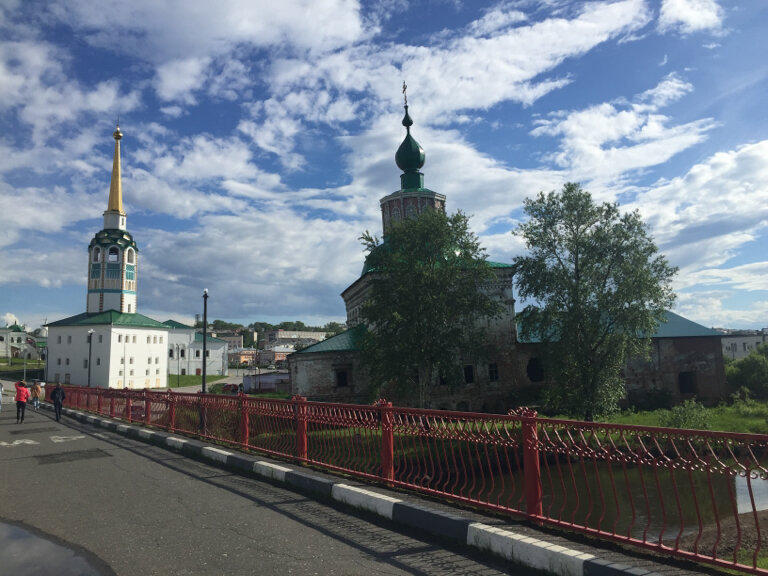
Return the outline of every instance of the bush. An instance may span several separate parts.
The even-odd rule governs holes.
[[[704,430],[709,429],[709,417],[707,409],[701,404],[694,399],[689,399],[667,411],[664,412],[659,415],[659,421],[661,426],[670,428],[693,429]]]
[[[768,399],[768,344],[761,344],[751,354],[744,358],[729,364],[726,367],[726,376],[730,385],[736,388],[746,388],[752,396],[758,399]]]

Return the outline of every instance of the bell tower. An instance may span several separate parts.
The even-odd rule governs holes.
[[[408,112],[407,96],[406,91],[407,87],[404,82],[403,89],[405,114],[402,123],[406,130],[406,135],[395,155],[396,164],[404,173],[400,175],[401,189],[381,199],[380,204],[382,215],[383,236],[387,236],[391,226],[406,218],[414,218],[427,209],[445,210],[445,195],[435,192],[424,187],[424,175],[420,171],[425,162],[425,152],[421,146],[409,132],[413,122]]]
[[[120,141],[123,137],[118,124],[113,135],[115,146],[107,211],[103,215],[103,229],[97,233],[90,243],[88,251],[88,290],[86,311],[90,314],[113,310],[123,313],[137,313],[137,297],[138,249],[131,235],[126,228],[126,215],[123,209],[120,152]]]

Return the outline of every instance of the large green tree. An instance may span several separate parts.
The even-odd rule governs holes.
[[[385,384],[397,386],[402,393],[418,392],[419,405],[424,407],[430,386],[438,376],[451,380],[459,373],[463,354],[471,354],[483,341],[479,320],[497,315],[500,307],[486,289],[494,274],[476,237],[469,229],[468,217],[460,212],[450,216],[439,210],[429,210],[412,219],[407,219],[393,226],[383,242],[367,232],[360,238],[368,252],[366,262],[370,276],[370,291],[361,313],[362,320],[368,329],[362,340],[363,357],[377,392]]]
[[[524,209],[528,218],[513,233],[524,239],[529,253],[515,258],[515,276],[519,297],[532,302],[518,315],[522,338],[542,341],[550,383],[549,399],[554,409],[590,420],[615,409],[626,392],[622,372],[629,357],[648,353],[651,336],[674,300],[671,281],[676,271],[659,252],[638,212],[620,213],[617,204],[594,202],[590,194],[575,183],[567,183],[560,192],[541,193],[534,199],[526,199]]]

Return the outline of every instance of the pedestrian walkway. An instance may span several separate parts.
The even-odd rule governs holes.
[[[550,574],[569,576],[690,576],[703,573],[720,574],[716,569],[684,562],[677,559],[653,557],[648,553],[626,549],[577,535],[566,539],[562,533],[533,527],[521,522],[448,505],[419,496],[364,483],[354,479],[338,477],[295,464],[289,464],[224,448],[166,432],[65,408],[64,415],[92,425],[179,452],[184,455],[209,462],[237,473],[258,477],[270,482],[280,484],[315,498],[337,503],[384,518],[405,529],[428,533],[459,545],[484,550],[511,561]],[[44,404],[44,409],[53,410],[52,405]]]

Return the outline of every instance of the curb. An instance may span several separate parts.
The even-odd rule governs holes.
[[[693,572],[664,565],[664,575],[647,567],[652,561],[639,562],[633,566],[616,560],[617,554],[593,548],[589,551],[579,550],[517,532],[504,527],[490,525],[421,504],[416,504],[367,487],[355,486],[346,481],[325,478],[308,470],[268,461],[256,456],[250,456],[163,431],[149,429],[96,416],[64,407],[61,413],[79,421],[178,452],[183,455],[217,465],[235,472],[256,476],[270,482],[283,484],[305,494],[329,500],[376,515],[398,524],[492,554],[520,565],[560,576],[663,576],[671,573],[694,574]],[[40,406],[52,412],[52,404],[44,402]],[[626,561],[633,561],[632,557],[619,554]],[[600,558],[595,553],[605,552],[605,558]],[[563,538],[549,538],[567,543]],[[550,537],[543,533],[537,533],[542,537]]]

